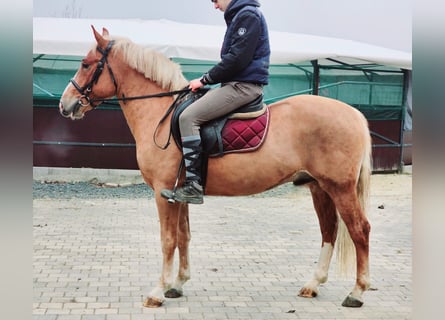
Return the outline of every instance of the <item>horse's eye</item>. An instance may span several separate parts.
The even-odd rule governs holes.
[[[87,69],[91,66],[87,63],[83,62],[82,63],[81,65],[83,69]]]

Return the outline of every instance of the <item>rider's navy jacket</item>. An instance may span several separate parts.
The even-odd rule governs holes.
[[[221,61],[210,70],[205,76],[206,80],[210,83],[222,83],[232,81],[248,82],[267,85],[269,77],[270,50],[268,30],[265,19],[262,14],[258,9],[260,5],[257,0],[232,0],[224,13],[224,17],[227,25],[227,29],[221,51]]]

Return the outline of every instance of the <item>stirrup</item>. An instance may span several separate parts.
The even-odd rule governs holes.
[[[175,197],[176,193],[176,189],[170,190],[166,189],[162,189],[160,193],[163,198],[167,199],[167,202],[170,204],[174,204],[176,201]]]
[[[176,190],[177,190],[180,177],[182,171],[184,167],[184,162],[185,161],[181,160],[179,166],[176,178],[175,183],[172,190],[168,190],[168,189],[161,190],[161,193],[160,193],[162,197],[166,198],[168,203],[173,204],[176,202],[175,198]]]
[[[198,183],[194,181],[189,181],[191,182],[186,182],[184,186],[178,189],[174,197],[176,201],[193,204],[202,204],[203,202],[203,190],[202,186]]]
[[[184,186],[175,190],[171,190],[165,189],[160,192],[161,196],[167,199],[168,203],[175,203],[176,201],[185,203],[196,204],[203,204],[203,191],[202,186],[195,182],[187,182]]]

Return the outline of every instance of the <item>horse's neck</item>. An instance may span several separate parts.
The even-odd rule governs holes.
[[[163,98],[148,98],[132,100],[120,103],[123,112],[137,145],[142,143],[148,148],[151,144],[146,144],[148,136],[152,142],[152,137],[157,126],[162,117],[165,113],[168,107],[173,101],[173,97],[167,97]],[[141,85],[128,83],[120,88],[118,94],[121,98],[123,93],[126,98],[162,93],[164,90],[160,89],[157,85],[147,80]],[[169,127],[168,123],[160,127],[160,139],[162,139]]]

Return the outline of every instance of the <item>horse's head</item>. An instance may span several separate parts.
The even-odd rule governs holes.
[[[81,64],[74,77],[72,78],[62,94],[59,104],[59,109],[62,116],[73,119],[81,119],[87,111],[94,109],[97,105],[101,103],[101,99],[109,98],[115,95],[117,90],[117,85],[111,68],[108,62],[108,56],[113,45],[114,41],[108,39],[109,32],[104,27],[102,35],[97,32],[92,25],[94,36],[97,42],[97,46],[88,52],[85,58],[82,59]],[[106,68],[107,72],[103,72]]]

